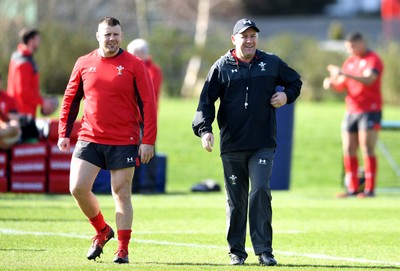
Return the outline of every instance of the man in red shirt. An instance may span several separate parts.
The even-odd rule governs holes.
[[[114,235],[114,231],[105,221],[96,198],[91,191],[95,178],[101,168],[110,170],[112,193],[116,206],[116,224],[118,232],[118,248],[113,262],[120,263],[128,263],[128,246],[131,234],[133,215],[131,199],[131,188],[134,169],[139,162],[148,163],[153,156],[157,130],[156,106],[154,93],[148,72],[142,61],[120,48],[123,33],[119,21],[111,17],[104,17],[99,23],[96,36],[99,43],[99,48],[79,58],[76,62],[65,92],[60,114],[58,147],[63,151],[70,150],[70,136],[74,123],[79,111],[80,102],[83,98],[84,108],[81,127],[78,134],[78,139],[71,162],[70,183],[70,190],[79,207],[89,220],[97,232],[87,255],[87,259],[96,259],[103,251],[103,247]],[[139,146],[141,119],[144,125],[142,141]],[[138,101],[141,100],[143,116],[141,116]]]
[[[38,133],[35,122],[37,107],[41,106],[42,112],[53,112],[56,108],[51,99],[43,98],[40,93],[39,78],[39,73],[38,68],[33,58],[33,56],[39,48],[41,40],[40,33],[37,29],[22,29],[20,33],[20,43],[19,43],[16,51],[12,54],[9,65],[8,77],[7,92],[16,102],[17,109],[22,118],[21,117],[22,135],[22,140],[27,141],[36,140],[38,136]]]
[[[337,91],[346,91],[346,115],[342,125],[343,158],[346,175],[345,179],[347,192],[343,194],[339,194],[338,197],[344,197],[356,195],[359,197],[373,197],[375,190],[375,184],[377,169],[377,159],[375,155],[375,147],[379,132],[382,110],[381,81],[383,70],[383,64],[379,56],[374,52],[368,49],[366,42],[360,32],[351,33],[346,36],[345,46],[350,56],[346,59],[341,68],[333,65],[327,66],[330,76],[324,80],[323,87],[326,89],[332,88]],[[365,187],[363,192],[359,193],[358,166],[357,151],[359,146],[361,150],[364,162],[365,180]]]
[[[35,29],[23,29],[20,33],[20,43],[19,43],[16,51],[12,54],[9,66],[7,90],[8,94],[16,100],[18,112],[23,115],[29,115],[34,118],[36,115],[37,107],[40,106],[45,109],[53,107],[52,103],[40,95],[39,78],[39,73],[38,68],[33,58],[33,56],[39,48],[41,39],[40,38],[40,32]]]

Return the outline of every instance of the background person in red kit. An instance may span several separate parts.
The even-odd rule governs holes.
[[[149,54],[149,47],[147,41],[140,39],[135,39],[128,44],[127,49],[128,52],[136,56],[144,61],[146,66],[148,69],[153,85],[156,97],[157,104],[158,105],[161,88],[163,77],[162,70],[158,65],[153,62],[152,58]]]
[[[149,72],[153,85],[156,97],[157,107],[159,103],[159,98],[161,90],[161,86],[163,78],[162,70],[158,65],[153,62],[152,58],[149,54],[149,46],[147,42],[143,39],[135,39],[128,44],[127,49],[128,52],[143,60]],[[148,193],[153,193],[156,189],[157,175],[156,177],[157,165],[157,156],[156,159],[152,159],[145,169],[142,167],[137,167],[135,173],[132,190],[133,192]],[[145,177],[143,177],[142,170],[146,171]],[[141,181],[141,176],[146,179]]]
[[[3,89],[2,77],[0,74],[0,150],[6,150],[10,149],[13,145],[19,141],[21,135],[21,131],[19,123],[19,117],[16,106],[15,100],[6,93],[6,90]]]
[[[332,88],[337,91],[346,91],[347,93],[345,100],[346,104],[346,114],[342,124],[342,136],[344,168],[346,173],[345,182],[347,190],[346,193],[339,193],[337,197],[344,197],[357,195],[359,197],[370,197],[374,196],[376,183],[377,165],[377,159],[375,155],[375,148],[379,130],[382,112],[381,81],[383,70],[383,63],[379,56],[368,48],[366,42],[361,33],[356,32],[350,33],[346,36],[345,47],[350,56],[346,59],[341,68],[331,64],[327,68],[329,72],[329,77],[325,78],[322,86],[326,89]],[[364,191],[358,193],[359,188],[358,169],[359,164],[357,155],[358,147],[360,147],[364,161],[365,181]]]
[[[38,132],[35,123],[35,119],[38,106],[41,106],[42,112],[46,114],[50,114],[56,110],[58,106],[57,100],[43,98],[40,93],[39,78],[39,72],[38,67],[33,57],[36,51],[39,49],[41,40],[40,33],[37,29],[22,29],[19,34],[20,40],[16,51],[12,54],[9,65],[7,91],[8,94],[15,99],[18,112],[21,116],[22,136],[23,141],[35,140],[38,136]]]
[[[65,92],[60,114],[58,147],[63,151],[70,150],[70,136],[74,123],[79,111],[80,102],[83,97],[84,109],[81,128],[78,133],[78,139],[71,162],[70,183],[70,190],[79,207],[96,230],[96,234],[87,254],[87,259],[96,259],[103,251],[103,247],[114,235],[114,231],[106,222],[101,212],[98,200],[91,190],[95,179],[101,168],[110,170],[112,194],[115,202],[116,224],[118,232],[118,245],[114,262],[119,263],[128,263],[128,247],[132,231],[133,211],[131,200],[131,192],[132,180],[139,158],[141,163],[148,163],[153,156],[157,130],[156,104],[154,92],[148,72],[142,61],[120,48],[123,35],[120,23],[116,18],[106,17],[99,21],[96,37],[99,43],[99,48],[86,55],[79,58],[76,62]],[[141,117],[138,102],[139,98],[142,102],[144,115],[142,141],[139,145]]]

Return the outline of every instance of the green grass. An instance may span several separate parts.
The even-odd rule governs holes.
[[[130,265],[113,265],[112,260],[117,244],[115,240],[108,242],[100,261],[88,261],[85,257],[94,231],[69,195],[0,194],[0,270],[204,270],[261,270],[248,239],[249,256],[244,267],[229,267],[225,234],[225,193],[195,194],[189,193],[191,185],[206,179],[213,179],[222,184],[222,171],[217,141],[214,153],[207,153],[201,148],[200,141],[191,131],[191,123],[196,107],[196,101],[164,99],[160,106],[157,150],[168,155],[168,170],[167,193],[163,195],[133,195],[134,212],[133,241],[130,247]],[[377,197],[372,199],[351,199],[337,200],[332,195],[340,189],[341,167],[340,124],[343,114],[343,105],[336,103],[309,103],[300,101],[296,106],[295,138],[291,184],[291,191],[273,191],[273,201],[274,253],[279,263],[278,267],[264,267],[268,270],[400,270],[400,225],[399,214],[400,198],[398,192],[380,190]],[[391,173],[390,168],[382,157],[380,164],[378,187],[393,186],[400,187],[398,179]],[[99,199],[103,213],[110,224],[115,228],[114,205],[111,195],[100,195]],[[384,119],[397,119],[400,115],[400,108],[386,107]],[[395,145],[389,145],[392,152],[397,154]]]
[[[88,261],[85,257],[93,230],[83,217],[70,196],[30,195],[3,195],[0,201],[0,270],[171,270],[230,270],[224,233],[224,193],[206,194],[159,195],[151,196],[135,195],[133,199],[135,210],[133,241],[130,247],[130,266],[117,266],[111,263],[117,242],[112,240],[106,247],[101,259],[96,262]],[[318,193],[306,190],[274,193],[274,243],[275,255],[280,265],[269,270],[399,270],[400,266],[399,244],[400,240],[400,224],[398,218],[398,208],[400,201],[398,195],[382,195],[374,199],[359,200],[355,199],[337,200],[324,190]],[[113,202],[111,196],[99,196],[104,214],[110,224],[115,227],[113,216]],[[249,256],[246,267],[239,270],[260,270],[248,240]]]

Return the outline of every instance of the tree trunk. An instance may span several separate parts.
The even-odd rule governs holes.
[[[147,20],[147,7],[146,0],[135,0],[136,8],[136,12],[138,31],[139,37],[137,38],[141,38],[146,39],[149,35],[149,28]]]
[[[194,40],[195,44],[196,51],[202,51],[205,45],[207,33],[209,22],[210,4],[210,0],[199,0],[198,5],[198,9],[196,25],[196,31]],[[186,73],[181,91],[181,97],[190,97],[193,91],[197,81],[198,75],[199,70],[201,65],[201,57],[196,54],[191,57],[188,64]]]

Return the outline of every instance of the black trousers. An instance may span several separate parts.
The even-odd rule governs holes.
[[[247,214],[249,217],[250,235],[254,251],[256,255],[266,252],[272,253],[272,213],[271,202],[272,198],[269,183],[272,171],[273,160],[275,148],[265,148],[256,150],[232,152],[221,154],[224,172],[225,183],[225,187],[227,195],[226,216],[227,230],[227,239],[229,246],[230,253],[237,255],[246,259],[248,255],[245,249],[246,234]],[[250,179],[251,189],[249,194],[249,181]]]

